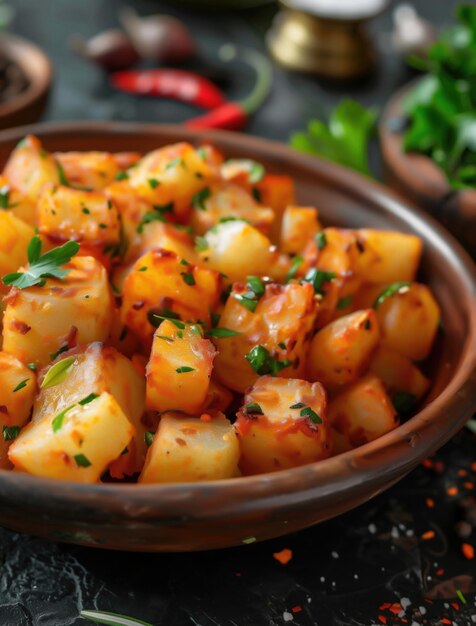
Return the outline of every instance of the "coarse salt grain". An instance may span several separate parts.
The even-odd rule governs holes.
[[[284,622],[288,622],[293,621],[293,617],[292,613],[286,611],[284,612],[283,613],[283,618]]]

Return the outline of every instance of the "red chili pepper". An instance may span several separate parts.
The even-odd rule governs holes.
[[[218,128],[230,130],[241,130],[245,125],[250,115],[256,111],[263,103],[270,91],[272,78],[272,68],[267,58],[257,51],[245,48],[237,48],[231,45],[226,45],[221,48],[219,54],[224,61],[230,61],[234,59],[241,59],[254,68],[257,76],[255,85],[248,97],[243,100],[225,103],[210,112],[187,121],[185,125],[189,128],[201,129],[208,128]]]
[[[132,70],[113,73],[110,77],[112,85],[118,89],[134,94],[167,97],[208,109],[215,109],[226,102],[225,96],[217,86],[209,80],[195,73],[183,70],[173,69],[150,69],[148,70]]]

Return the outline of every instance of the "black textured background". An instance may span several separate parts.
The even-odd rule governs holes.
[[[446,446],[429,467],[420,467],[401,483],[359,509],[307,531],[262,544],[217,552],[186,555],[139,555],[104,552],[46,542],[0,529],[0,626],[78,626],[89,623],[78,618],[80,609],[98,609],[126,614],[163,626],[274,626],[291,623],[304,626],[443,625],[469,626],[476,623],[476,561],[464,558],[454,525],[462,516],[461,502],[471,496],[476,476],[475,438],[465,430]],[[89,36],[116,23],[116,9],[126,1],[110,0],[9,0],[17,13],[11,30],[40,43],[54,60],[55,84],[46,119],[108,119],[168,122],[184,120],[193,110],[173,102],[139,99],[111,92],[101,72],[74,56],[68,49],[68,38],[73,32]],[[326,114],[342,95],[349,95],[366,104],[382,105],[393,91],[412,76],[389,51],[390,16],[388,12],[372,25],[380,53],[380,70],[366,83],[343,88],[320,85],[315,79],[277,70],[272,95],[248,127],[248,132],[286,141],[291,130],[303,127],[307,118]],[[260,48],[274,9],[270,7],[238,13],[187,12],[176,5],[143,0],[132,2],[144,15],[164,8],[187,19],[206,57],[211,60],[220,44],[230,40]],[[449,23],[456,3],[452,0],[421,0],[415,3],[423,15],[440,25]],[[239,75],[226,87],[230,95],[240,97],[249,89],[249,77]],[[283,566],[272,555],[285,548],[292,549],[293,559]],[[431,539],[422,538],[429,530],[436,534]],[[466,542],[476,545],[476,532]],[[466,604],[456,595],[457,588],[463,593]],[[428,508],[427,498],[434,500],[435,508]]]

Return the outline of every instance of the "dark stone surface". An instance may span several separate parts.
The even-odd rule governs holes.
[[[139,555],[103,552],[51,543],[0,529],[0,626],[77,626],[88,623],[78,618],[80,609],[98,609],[130,615],[162,626],[272,626],[284,624],[327,626],[368,626],[381,623],[438,626],[445,624],[464,626],[476,623],[476,561],[463,557],[461,543],[476,544],[476,532],[466,540],[458,538],[453,528],[464,512],[459,503],[472,493],[472,483],[476,481],[475,438],[465,431],[447,445],[430,467],[419,468],[398,485],[357,510],[312,529],[274,541],[219,552],[184,555]],[[74,31],[89,36],[115,23],[115,12],[122,2],[115,0],[14,0],[16,15],[12,30],[41,44],[54,60],[56,81],[46,119],[129,119],[160,122],[181,121],[194,111],[174,102],[139,99],[111,92],[101,72],[71,54],[66,41]],[[324,86],[313,78],[276,71],[273,94],[248,128],[250,132],[286,141],[291,130],[303,127],[308,116],[323,116],[344,94],[368,104],[382,105],[391,93],[411,75],[388,50],[389,14],[373,24],[381,55],[379,72],[367,82],[347,88]],[[211,59],[218,46],[228,40],[259,47],[273,11],[270,7],[238,14],[186,13],[173,4],[168,9],[187,18],[207,57]],[[448,23],[456,2],[450,0],[417,1],[419,10],[438,24]],[[229,93],[239,98],[250,87],[247,75],[231,81]],[[133,3],[144,14],[165,7],[164,3],[142,0]],[[272,555],[284,548],[292,549],[293,559],[283,566]],[[466,604],[457,597],[456,590],[462,591]],[[429,497],[436,504],[432,509],[426,502]]]

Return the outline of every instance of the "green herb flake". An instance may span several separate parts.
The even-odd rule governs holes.
[[[352,303],[352,297],[353,296],[349,295],[338,300],[336,307],[339,310],[343,310],[349,307]]]
[[[247,537],[243,539],[242,538],[242,543],[248,545],[256,542],[257,541],[256,537],[255,537],[249,536],[251,537]]]
[[[202,252],[208,250],[209,246],[208,242],[205,237],[201,236],[196,236],[195,239],[195,248],[198,252]]]
[[[129,178],[128,172],[120,170],[122,171],[117,172],[116,177],[115,175],[115,180],[118,181],[128,180]]]
[[[304,403],[300,402],[297,403],[292,405],[289,408],[293,410],[297,409],[301,409],[305,407],[306,405]]]
[[[3,185],[0,189],[0,209],[7,209],[9,208],[9,204],[10,188],[8,185]]]
[[[17,392],[26,387],[27,384],[30,379],[31,378],[28,378],[23,380],[19,383],[17,385],[12,391],[13,391],[13,393]]]
[[[192,272],[181,272],[181,275],[183,280],[186,284],[190,286],[194,286],[196,283],[194,276]]]
[[[2,436],[4,441],[11,441],[16,439],[20,433],[21,428],[18,426],[8,426],[4,425],[2,428]]]
[[[199,325],[197,324],[191,324],[190,326],[190,330],[195,334],[198,336],[202,337],[202,331]]]
[[[181,259],[180,264],[183,265],[187,266],[191,264],[185,259]]]
[[[166,320],[170,322],[179,329],[181,330],[185,329],[185,324],[179,320],[170,316],[160,315],[156,313],[151,313],[151,317],[159,321],[159,325],[161,321]]]
[[[367,330],[371,330],[371,323],[370,319],[367,318],[365,321],[364,325],[364,329]]]
[[[185,163],[182,158],[178,157],[177,157],[173,159],[166,165],[165,169],[166,171],[180,165],[185,168]]]
[[[231,329],[225,328],[213,328],[206,331],[205,334],[207,337],[218,338],[225,338],[240,335],[240,332]]]
[[[308,283],[312,285],[316,294],[324,295],[322,288],[325,283],[330,281],[336,278],[336,273],[324,271],[316,268],[311,268],[306,274],[300,283]]]
[[[31,362],[27,364],[27,366],[28,368],[33,371],[37,371],[37,367],[36,363],[32,362]]]
[[[460,589],[456,589],[456,594],[460,601],[463,605],[467,604],[467,601],[465,597]]]
[[[283,369],[291,365],[291,361],[287,359],[280,361],[272,356],[268,350],[263,345],[257,345],[251,349],[245,357],[254,371],[260,375],[264,375],[268,374],[275,376]]]
[[[250,183],[253,184],[259,183],[264,177],[266,173],[264,166],[258,162],[252,161],[250,164],[248,178]]]
[[[107,229],[108,227],[107,225],[103,223],[99,223],[98,225],[100,229]]]
[[[162,213],[154,211],[152,212],[148,212],[143,215],[139,224],[136,229],[137,234],[142,234],[145,226],[151,223],[156,222],[161,222],[165,223],[165,219]]]
[[[43,285],[46,278],[54,278],[63,279],[69,274],[70,270],[60,268],[70,262],[72,257],[78,252],[80,247],[78,243],[74,241],[70,241],[41,255],[42,245],[42,241],[36,234],[29,243],[27,251],[29,267],[25,272],[17,272],[3,276],[3,283],[8,286],[14,286],[20,289],[24,289],[36,285]]]
[[[180,373],[178,374],[184,373],[188,373],[196,370],[195,369],[195,368],[187,366],[181,366],[177,368],[176,369],[176,373]]]
[[[178,330],[176,334],[177,338],[182,339],[183,337],[183,332],[182,330]]]
[[[136,271],[143,272],[144,272],[148,270],[148,267],[147,266],[143,266],[141,267]]]
[[[69,350],[69,346],[66,344],[62,346],[54,353],[50,353],[50,360],[53,361],[61,354]]]
[[[45,376],[40,386],[40,389],[45,389],[56,385],[64,381],[69,371],[75,360],[75,357],[71,356],[73,357],[68,357],[59,361],[50,367]]]
[[[246,404],[244,412],[247,414],[256,415],[264,415],[263,411],[259,404],[255,402],[251,402],[251,403]]]
[[[155,189],[160,185],[160,181],[155,178],[149,178],[148,181],[148,183],[151,189]]]
[[[233,296],[240,304],[246,308],[251,312],[255,312],[258,302],[254,298],[250,298],[243,294],[233,294]]]
[[[147,446],[148,447],[150,447],[152,444],[155,433],[151,431],[146,431],[144,434],[144,439]]]
[[[279,348],[283,350],[286,350],[287,348],[285,343],[283,342],[279,342],[278,345]]]
[[[79,405],[84,406],[90,403],[99,397],[99,395],[95,393],[90,393],[90,394],[78,402]]]
[[[173,343],[174,341],[174,339],[170,337],[163,335],[155,335],[156,338],[163,340],[169,343]]]
[[[58,176],[59,183],[64,186],[70,186],[70,183],[66,176],[65,172],[60,162],[56,161]]]
[[[258,300],[264,295],[265,291],[265,285],[262,279],[256,276],[247,276],[246,281],[246,285],[249,290],[254,293],[254,294]]]
[[[206,211],[206,207],[205,203],[207,199],[211,196],[211,190],[207,187],[193,194],[192,201],[192,206],[197,209],[204,211]]]
[[[59,431],[62,428],[63,424],[65,418],[67,413],[75,407],[75,405],[71,405],[63,410],[54,417],[51,424],[52,428],[52,431],[55,433]]]
[[[326,247],[327,243],[327,239],[326,234],[324,231],[320,231],[315,235],[315,239],[318,250],[322,250]]]
[[[295,278],[300,267],[303,263],[304,261],[303,257],[299,256],[295,256],[292,261],[288,272],[286,278],[286,282],[288,282],[293,279]]]
[[[396,294],[400,294],[404,293],[408,290],[412,283],[405,281],[400,282],[396,282],[390,285],[383,290],[376,299],[373,304],[373,308],[376,309],[387,299],[392,296]]]
[[[320,416],[311,408],[310,407],[306,407],[300,410],[300,416],[309,418],[313,423],[318,424],[322,424],[322,420]]]
[[[81,467],[86,468],[92,465],[90,461],[86,456],[82,454],[74,455],[74,459],[78,467]]]
[[[91,213],[89,209],[87,207],[83,207],[85,208],[82,208],[82,213],[88,215]]]
[[[261,203],[262,201],[262,194],[259,188],[254,187],[253,189],[252,187],[252,195],[256,202]]]

